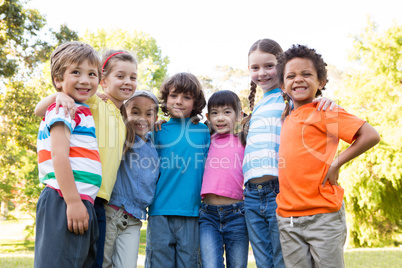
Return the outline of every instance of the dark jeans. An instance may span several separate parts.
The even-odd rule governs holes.
[[[99,230],[99,237],[96,244],[97,249],[96,262],[95,262],[93,267],[98,268],[102,268],[104,253],[104,248],[106,232],[106,214],[104,206],[105,202],[106,202],[105,199],[97,197],[95,200],[94,205],[95,213],[96,211],[97,222]]]
[[[34,267],[40,268],[67,267],[65,268],[78,267],[92,267],[95,260],[96,252],[96,241],[98,237],[98,225],[93,205],[88,201],[82,200],[87,209],[89,216],[89,222],[88,229],[83,235],[70,232],[67,225],[66,206],[64,199],[59,195],[57,191],[46,186],[41,194],[37,204],[36,231],[35,248]]]

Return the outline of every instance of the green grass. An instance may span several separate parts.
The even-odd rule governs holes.
[[[402,249],[356,249],[345,252],[345,263],[346,267],[359,268],[384,268],[382,267],[391,268],[397,268],[402,267]]]
[[[34,261],[33,256],[26,257],[20,256],[4,256],[0,255],[0,267],[5,268],[22,268],[29,267],[33,267],[33,263]]]
[[[3,268],[26,267],[33,267],[34,241],[24,241],[22,231],[25,226],[21,221],[8,221],[6,222],[0,222],[0,267]],[[383,268],[381,267],[393,268],[402,267],[402,248],[390,248],[388,249],[361,249],[347,250],[344,255],[345,257],[345,264],[347,268]],[[139,255],[145,255],[146,235],[146,223],[145,221],[141,231],[139,251]],[[248,268],[256,268],[254,260],[250,260]]]

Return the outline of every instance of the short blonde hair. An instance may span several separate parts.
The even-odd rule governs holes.
[[[57,91],[61,91],[61,89],[57,88],[54,80],[63,81],[63,76],[68,66],[75,64],[80,65],[84,60],[88,60],[90,64],[97,67],[98,75],[98,83],[100,82],[101,76],[101,63],[98,54],[93,47],[88,44],[76,41],[64,43],[57,47],[53,52],[50,58],[51,70],[52,83]]]

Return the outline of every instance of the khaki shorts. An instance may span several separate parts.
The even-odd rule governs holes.
[[[347,232],[344,203],[339,211],[331,213],[326,213],[308,216],[285,218],[277,215],[277,219],[279,227],[281,244],[284,261],[286,267],[310,268],[313,267],[333,267],[335,268],[344,267],[343,248],[346,240]]]

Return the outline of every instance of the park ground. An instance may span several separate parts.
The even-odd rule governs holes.
[[[26,232],[24,231],[26,226],[33,224],[33,219],[28,216],[21,214],[14,215],[17,220],[0,221],[0,267],[4,268],[25,267],[33,267],[34,245],[34,240],[25,241]],[[347,268],[381,268],[385,267],[390,268],[402,267],[402,248],[381,248],[359,249],[347,249],[345,251],[345,263]],[[146,221],[142,228],[141,232],[140,247],[138,261],[138,268],[143,267],[145,259],[145,247]],[[250,247],[249,262],[248,267],[252,268],[256,267],[251,248]]]

